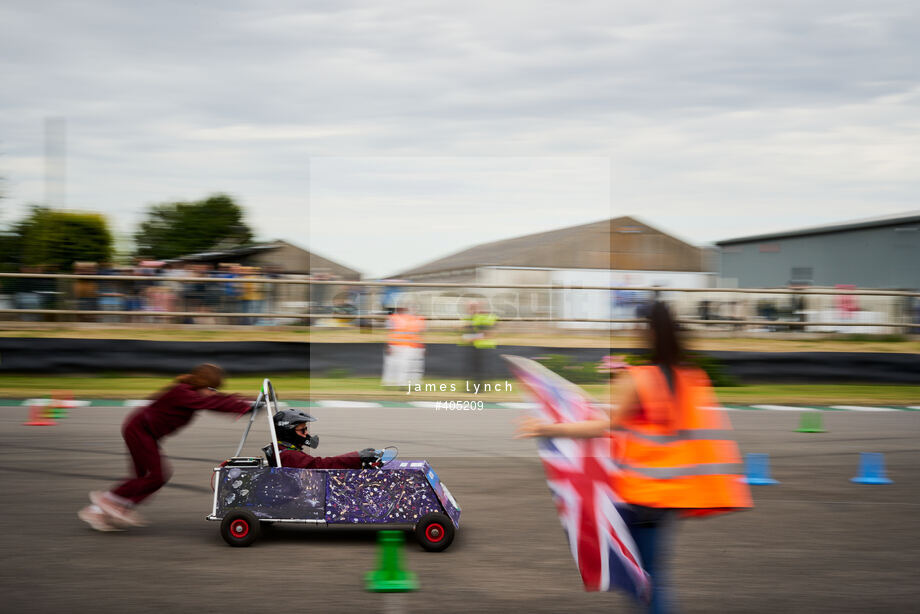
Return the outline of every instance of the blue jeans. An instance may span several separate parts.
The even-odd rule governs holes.
[[[647,610],[653,614],[666,614],[676,611],[670,580],[669,562],[675,531],[676,511],[668,509],[649,508],[640,506],[630,506],[630,508],[621,511],[639,551],[643,566],[652,578],[652,598]]]

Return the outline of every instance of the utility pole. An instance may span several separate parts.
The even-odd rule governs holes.
[[[61,209],[66,207],[66,119],[62,117],[46,117],[45,122],[45,207]]]

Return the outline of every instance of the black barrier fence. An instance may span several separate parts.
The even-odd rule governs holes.
[[[202,362],[212,362],[222,365],[229,373],[257,373],[306,372],[309,368],[309,344],[293,342],[190,342],[123,340],[37,338],[2,338],[0,342],[0,371],[31,373],[152,373],[179,374]]]
[[[472,352],[480,352],[482,377],[491,379],[512,377],[500,355],[510,354],[531,358],[538,358],[553,355],[564,355],[574,362],[599,362],[611,351],[601,348],[553,348],[533,346],[503,346],[494,350],[477,350],[472,347],[446,344],[428,344],[425,349],[425,374],[432,377],[465,378],[471,375]],[[311,374],[321,376],[336,370],[342,370],[353,375],[364,376],[380,375],[383,366],[384,344],[342,344],[318,343],[311,346],[310,353]],[[616,350],[616,353],[634,352],[636,350]]]
[[[920,358],[917,354],[858,352],[745,352],[716,351],[704,353],[720,362],[728,374],[744,383],[869,383],[920,384]]]
[[[201,362],[216,362],[230,373],[269,375],[288,372],[309,372],[315,376],[377,376],[381,374],[385,345],[376,343],[222,342],[182,342],[160,341],[38,338],[1,338],[0,343],[0,372],[57,374],[146,373],[173,374],[183,372]],[[730,375],[745,383],[763,382],[818,383],[862,382],[920,384],[920,358],[917,354],[835,352],[706,352]],[[636,349],[561,348],[524,346],[505,346],[486,352],[481,370],[484,378],[503,379],[512,377],[499,356],[504,353],[533,358],[562,355],[573,363],[600,362],[605,355],[636,353]],[[470,376],[471,347],[430,343],[425,350],[425,373],[428,378],[463,378]]]

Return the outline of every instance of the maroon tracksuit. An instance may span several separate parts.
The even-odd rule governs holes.
[[[251,403],[235,395],[212,394],[205,396],[187,384],[177,384],[164,392],[150,404],[130,414],[123,424],[122,433],[132,458],[136,477],[129,479],[111,491],[115,496],[137,503],[142,501],[161,488],[172,474],[160,453],[158,440],[183,427],[191,421],[198,410],[209,410],[240,414],[250,410]]]
[[[360,469],[362,465],[360,457],[357,452],[351,452],[337,456],[329,457],[315,457],[298,450],[288,449],[283,449],[280,451],[282,466],[286,467],[316,469]]]

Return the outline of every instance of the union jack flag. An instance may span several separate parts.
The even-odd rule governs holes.
[[[608,442],[604,439],[551,438],[538,440],[538,451],[546,472],[548,485],[551,491],[574,558],[587,591],[623,590],[642,600],[647,600],[650,594],[650,579],[642,566],[637,548],[625,523],[617,509],[623,503],[610,488],[608,474],[613,469]],[[534,361],[515,356],[504,356],[516,378],[520,380],[537,401],[537,415],[551,422],[573,422],[598,418],[598,409],[581,389]]]

